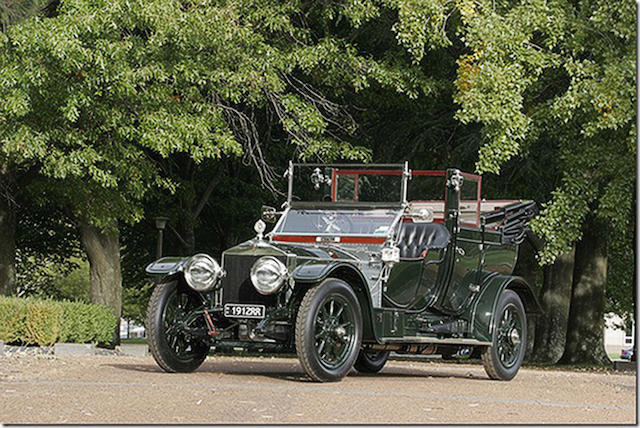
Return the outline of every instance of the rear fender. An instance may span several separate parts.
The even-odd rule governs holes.
[[[343,280],[353,289],[358,299],[361,309],[363,317],[363,339],[369,341],[374,341],[381,343],[375,334],[371,296],[365,279],[359,269],[352,264],[343,262],[311,262],[294,268],[292,275],[297,285],[307,285],[316,284],[329,277]]]
[[[495,314],[500,297],[503,291],[508,289],[516,292],[521,299],[525,308],[526,314],[538,314],[542,312],[541,307],[537,300],[533,291],[527,282],[521,277],[505,275],[492,275],[487,277],[481,288],[481,293],[465,314],[464,317],[470,321],[470,333],[473,338],[481,341],[492,342],[493,338],[493,332],[495,328],[496,318]]]

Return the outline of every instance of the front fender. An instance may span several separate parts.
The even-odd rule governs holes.
[[[535,295],[529,284],[521,277],[497,274],[499,275],[490,275],[481,286],[481,293],[467,311],[464,317],[470,321],[470,332],[471,336],[481,341],[492,342],[496,319],[496,310],[501,295],[504,290],[510,289],[516,292],[524,303],[526,313],[531,314],[541,313],[542,311]]]
[[[319,282],[327,278],[330,272],[341,266],[347,266],[356,270],[357,270],[352,264],[328,260],[329,261],[312,261],[300,265],[295,268],[292,273],[292,277],[296,282],[307,283],[312,283]]]
[[[172,275],[176,273],[181,272],[186,262],[188,261],[189,257],[163,257],[153,262],[146,267],[145,270],[148,274],[157,275]]]
[[[292,271],[292,276],[296,283],[307,284],[318,283],[329,277],[334,277],[345,281],[352,287],[359,301],[363,316],[363,339],[382,343],[376,333],[372,300],[370,291],[365,278],[359,267],[349,262],[326,260],[312,261],[298,266]]]

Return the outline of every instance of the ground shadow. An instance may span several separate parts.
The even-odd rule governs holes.
[[[193,373],[219,373],[240,376],[260,376],[294,382],[311,382],[302,369],[297,361],[279,361],[271,359],[263,361],[242,361],[242,358],[226,361],[207,361]],[[424,367],[385,367],[380,373],[360,373],[354,370],[350,372],[349,377],[362,378],[383,378],[387,379],[400,378],[457,378],[479,381],[487,381],[487,377],[468,371],[453,371],[443,368],[429,367],[427,362]],[[163,373],[162,369],[154,363],[143,363],[135,364],[123,362],[105,365],[120,370],[154,373]]]

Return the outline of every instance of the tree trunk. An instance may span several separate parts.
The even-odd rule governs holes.
[[[13,177],[6,164],[0,164],[0,294],[5,295],[16,295],[16,223],[15,202],[13,199],[13,189],[15,189],[15,185]]]
[[[88,257],[90,268],[90,283],[89,298],[92,303],[107,305],[112,308],[117,317],[118,321],[114,337],[114,344],[119,344],[119,326],[122,308],[122,280],[120,256],[119,234],[116,226],[114,231],[106,232],[101,230],[85,221],[80,221],[80,228],[81,241]]]
[[[195,219],[191,218],[185,218],[182,227],[183,235],[182,233],[183,241],[181,242],[182,250],[182,255],[189,256],[194,255],[195,251],[196,242],[195,227]]]
[[[575,251],[575,247],[569,253],[559,256],[553,265],[544,267],[544,278],[540,302],[544,312],[537,319],[534,346],[530,360],[539,363],[555,364],[562,357],[565,346],[570,303],[571,299]]]
[[[565,351],[559,363],[568,364],[591,364],[606,365],[611,364],[604,347],[604,325],[605,291],[607,268],[606,238],[597,233],[597,227],[592,219],[586,222],[583,238],[576,246],[571,303],[570,306]]]

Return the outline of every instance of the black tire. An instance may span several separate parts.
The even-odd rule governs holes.
[[[501,296],[497,308],[494,328],[492,345],[484,348],[481,354],[481,358],[486,372],[491,379],[498,380],[510,380],[517,374],[525,355],[527,339],[527,327],[525,311],[520,297],[513,291],[505,290]]]
[[[195,292],[185,287],[179,286],[177,280],[159,284],[155,287],[148,305],[147,318],[147,330],[148,342],[151,353],[158,365],[167,372],[191,372],[198,368],[206,358],[210,348],[208,344],[194,338],[190,338],[179,332],[171,333],[169,322],[164,322],[168,305],[172,305],[176,298],[186,300],[186,307],[191,308],[197,305],[201,305]]]
[[[390,351],[378,351],[361,349],[354,365],[354,366],[357,371],[363,373],[378,373],[385,365],[390,355]]]
[[[442,355],[441,353],[441,358],[444,360],[454,360],[456,359],[453,353],[443,353]]]
[[[295,336],[297,354],[304,370],[313,380],[321,382],[331,382],[341,380],[352,368],[358,355],[362,339],[362,315],[358,300],[352,289],[343,280],[328,278],[318,285],[307,290],[300,305],[296,321]],[[333,313],[336,302],[339,306]]]

